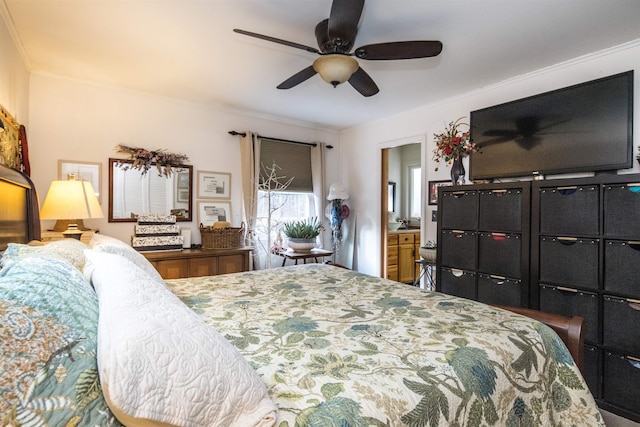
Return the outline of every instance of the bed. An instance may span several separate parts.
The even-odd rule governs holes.
[[[552,425],[605,426],[600,413],[564,341],[545,324],[511,311],[374,277],[331,265],[311,264],[217,276],[162,281],[145,259],[127,245],[102,235],[89,245],[68,239],[43,245],[26,244],[27,236],[7,244],[0,269],[0,425],[87,426],[151,425],[292,426],[545,426]],[[571,327],[555,325],[562,331]]]

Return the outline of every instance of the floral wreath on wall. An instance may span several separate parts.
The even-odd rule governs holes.
[[[133,147],[129,147],[121,144],[116,147],[116,152],[128,154],[132,164],[121,162],[117,163],[119,167],[125,170],[132,169],[141,170],[143,176],[155,165],[158,171],[159,176],[171,177],[172,172],[172,168],[181,166],[190,159],[184,154],[179,154],[167,152],[162,149],[149,151],[143,148]]]

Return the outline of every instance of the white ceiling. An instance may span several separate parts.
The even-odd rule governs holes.
[[[434,58],[394,61],[358,61],[380,87],[380,93],[369,98],[362,97],[347,83],[334,88],[316,76],[289,90],[277,90],[276,86],[290,76],[311,64],[318,55],[234,33],[235,27],[315,47],[314,25],[329,16],[331,0],[0,0],[6,5],[0,10],[13,28],[31,70],[109,85],[115,85],[205,104],[240,110],[248,110],[338,129],[349,127],[406,111],[541,68],[640,38],[640,0],[366,0],[355,45],[404,40],[441,40],[444,45],[443,53]]]

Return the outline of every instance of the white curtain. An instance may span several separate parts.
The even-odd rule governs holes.
[[[241,136],[240,140],[241,148],[241,162],[243,205],[243,216],[247,231],[245,239],[245,245],[257,248],[255,229],[257,218],[258,194],[258,185],[260,170],[260,140],[257,134],[246,131],[245,136]],[[257,269],[260,264],[258,250],[253,250],[250,265],[251,270]]]
[[[314,195],[315,215],[325,224],[325,228],[330,229],[325,217],[325,205],[330,202],[326,201],[325,182],[325,156],[326,144],[317,142],[317,145],[311,149],[311,159],[313,191]],[[322,248],[324,245],[325,231],[322,231],[319,238]]]

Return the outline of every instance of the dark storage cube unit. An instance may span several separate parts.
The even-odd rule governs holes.
[[[439,244],[442,252],[442,265],[463,269],[475,270],[476,266],[477,250],[477,234],[471,231],[446,230],[442,232],[442,238]]]
[[[589,343],[598,343],[600,334],[598,323],[599,316],[598,299],[598,295],[594,293],[579,291],[574,289],[545,285],[540,285],[540,310],[567,316],[580,316],[584,318],[586,322],[586,330],[585,341]]]
[[[621,354],[617,354],[613,352],[604,351],[604,370],[602,396],[606,402],[630,411],[638,412],[638,405],[640,401],[640,362],[640,358],[636,358]]]
[[[605,236],[616,237],[636,236],[640,235],[640,221],[637,220],[640,209],[640,183],[636,184],[616,185],[607,185],[604,189],[604,203],[605,207],[604,224]],[[635,220],[630,219],[635,218]]]
[[[484,190],[479,192],[479,229],[484,230],[493,230],[505,232],[514,232],[521,231],[522,227],[522,189],[513,189],[509,190],[503,189],[496,190]]]
[[[521,278],[521,240],[520,236],[516,234],[494,233],[479,233],[478,238],[478,270],[484,273],[505,276],[511,278]]]
[[[597,235],[599,231],[599,187],[596,185],[576,186],[540,188],[540,233],[556,235],[576,234],[581,235]]]
[[[629,295],[640,295],[640,241],[620,241],[606,240],[604,250],[604,289],[609,292],[614,292]]]
[[[477,287],[478,301],[489,304],[493,304],[513,306],[522,306],[522,294],[523,296],[522,283],[520,280],[514,280],[498,276],[479,273]]]
[[[596,347],[585,345],[584,348],[584,369],[583,376],[593,396],[598,400],[601,396],[599,388],[600,366],[600,350]]]
[[[598,289],[599,245],[599,239],[582,239],[541,236],[540,241],[540,281],[548,283],[573,286],[583,288]]]
[[[616,349],[620,351],[640,355],[640,300],[634,300],[626,299],[610,296],[604,296],[603,312],[604,316],[603,327],[603,344],[608,347]]]
[[[476,274],[457,269],[442,267],[442,276],[438,281],[440,287],[440,291],[447,294],[475,300],[477,298],[476,287]]]
[[[475,191],[445,191],[441,192],[442,202],[442,211],[447,213],[442,216],[442,228],[467,229],[475,229],[477,225],[477,211],[478,205],[477,192]]]

